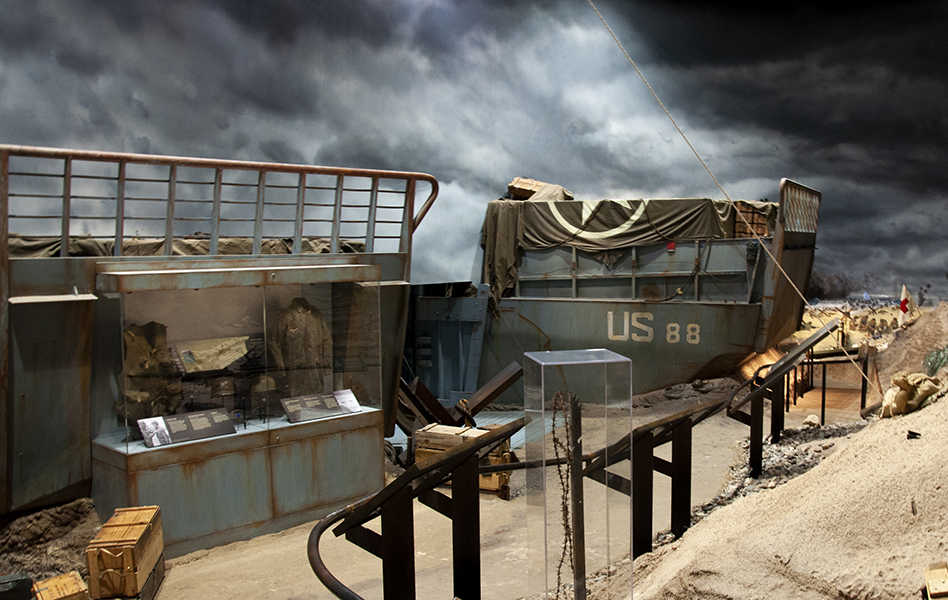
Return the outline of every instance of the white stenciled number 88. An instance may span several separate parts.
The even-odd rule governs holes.
[[[686,341],[690,344],[698,344],[700,341],[700,325],[692,323],[687,325],[687,330]]]

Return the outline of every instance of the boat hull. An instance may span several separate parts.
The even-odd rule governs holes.
[[[638,394],[701,378],[711,378],[729,374],[753,352],[761,304],[686,302],[655,302],[589,299],[546,299],[506,298],[500,302],[499,316],[487,314],[482,323],[473,323],[469,333],[463,333],[463,323],[455,323],[459,335],[446,335],[443,329],[436,331],[431,328],[447,326],[447,322],[418,322],[422,338],[435,340],[431,352],[434,358],[430,367],[419,366],[418,375],[443,399],[455,399],[476,389],[513,361],[522,364],[524,352],[603,348],[631,358],[633,373],[633,392]],[[481,349],[477,354],[477,343],[468,345],[467,351],[480,358],[477,365],[466,364],[468,370],[476,368],[477,380],[458,378],[460,359],[452,355],[465,352],[464,342],[477,339],[477,327],[483,327]],[[522,391],[514,388],[498,400],[502,403],[520,403]],[[443,304],[446,299],[418,297],[417,301],[422,308],[427,301]],[[457,303],[475,303],[476,298],[458,298]],[[438,366],[446,364],[454,365],[447,370]]]

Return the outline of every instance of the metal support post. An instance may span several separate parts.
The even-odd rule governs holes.
[[[784,387],[783,385],[784,392],[783,397],[788,398],[795,394],[796,387],[796,383],[798,380],[798,367],[794,367],[792,371],[792,375],[787,375],[784,379]],[[780,409],[783,409],[782,405]]]
[[[775,386],[772,393],[771,428],[771,436],[772,442],[776,442],[780,440],[781,434],[785,426],[785,417],[783,408],[784,402],[782,395],[784,390],[783,386]]]
[[[750,476],[754,478],[759,477],[762,471],[763,426],[763,406],[764,400],[763,395],[759,395],[758,397],[751,401],[750,445],[749,450],[749,456]]]
[[[809,377],[808,381],[808,385],[807,389],[809,390],[814,387],[813,383],[815,370],[813,361],[812,356],[812,351],[809,352],[810,356],[808,377]]]
[[[583,469],[581,402],[572,394],[570,400],[571,419],[570,442],[572,461],[570,475],[572,535],[572,564],[574,583],[574,600],[586,600],[586,579],[584,518]]]
[[[860,407],[863,411],[866,407],[868,376],[868,369],[869,357],[867,352],[866,356],[863,358],[862,371],[861,398]]]
[[[481,575],[479,529],[479,489],[478,460],[476,454],[455,468],[452,475],[452,487],[451,514],[453,534],[453,573],[454,597],[460,600],[481,600]]]
[[[415,580],[413,510],[411,488],[409,487],[399,492],[380,507],[382,536],[383,588],[383,600],[415,600],[416,596]]]
[[[632,444],[632,546],[633,558],[651,551],[653,498],[653,433],[648,431]]]
[[[823,363],[822,368],[822,377],[821,400],[821,417],[820,421],[821,425],[825,425],[826,397],[826,363]]]
[[[676,425],[672,433],[672,465],[671,488],[671,530],[676,537],[680,537],[690,527],[691,499],[692,432],[692,418],[688,417]]]

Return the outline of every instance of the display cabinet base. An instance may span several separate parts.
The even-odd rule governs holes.
[[[240,429],[237,434],[149,449],[140,442],[128,444],[115,439],[97,438],[93,443],[93,497],[99,517],[105,519],[118,507],[153,505],[161,506],[165,553],[168,558],[280,530],[326,516],[330,511],[380,490],[384,484],[383,411],[364,407],[361,412],[294,424],[274,420],[266,427]]]

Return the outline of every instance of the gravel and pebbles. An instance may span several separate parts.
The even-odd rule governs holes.
[[[691,526],[696,524],[717,508],[731,503],[740,498],[774,488],[808,471],[820,463],[836,445],[840,438],[846,439],[852,434],[861,430],[872,422],[872,418],[865,420],[843,424],[796,428],[784,430],[778,442],[772,442],[769,437],[763,442],[762,473],[757,479],[750,476],[749,457],[749,438],[740,443],[741,457],[736,465],[731,467],[728,480],[721,493],[710,501],[692,509]],[[668,530],[658,533],[653,543],[653,549],[672,542],[677,538]]]

